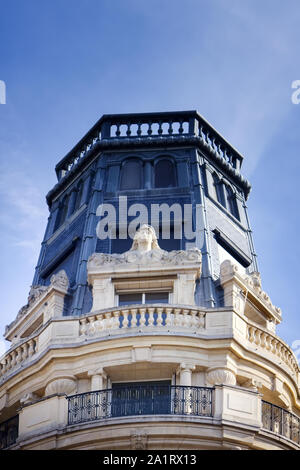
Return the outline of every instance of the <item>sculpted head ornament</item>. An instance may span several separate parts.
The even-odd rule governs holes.
[[[152,226],[144,224],[137,231],[134,237],[132,246],[130,250],[130,251],[133,250],[137,251],[144,252],[150,251],[154,249],[159,249],[159,246],[157,240],[156,234],[154,229]]]

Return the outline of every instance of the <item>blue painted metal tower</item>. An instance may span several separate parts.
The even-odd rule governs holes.
[[[131,247],[131,238],[119,238],[126,223],[124,208],[120,208],[120,197],[127,197],[127,206],[142,204],[150,210],[152,204],[179,204],[182,208],[183,217],[176,218],[176,214],[171,214],[171,240],[162,239],[162,227],[158,219],[156,227],[161,247],[166,250],[181,249],[196,246],[202,250],[202,275],[196,290],[196,304],[206,307],[216,307],[222,305],[222,294],[218,282],[221,262],[227,257],[232,258],[244,269],[250,272],[257,271],[257,265],[247,211],[246,202],[251,186],[240,174],[243,157],[208,123],[195,111],[135,114],[104,115],[65,157],[56,166],[58,182],[46,197],[50,213],[32,285],[48,285],[53,274],[64,268],[69,278],[70,288],[65,307],[65,315],[80,315],[90,311],[92,300],[91,292],[87,282],[87,260],[93,252],[123,252]],[[117,218],[116,239],[107,238],[102,240],[97,237],[96,228],[100,218],[96,210],[103,204],[111,204],[116,208]],[[188,218],[195,234],[194,239],[187,239],[184,233],[178,240],[174,235],[182,226]],[[184,208],[189,208],[190,212],[184,212]],[[128,221],[133,219],[132,213]]]

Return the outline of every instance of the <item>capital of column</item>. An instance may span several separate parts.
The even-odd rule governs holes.
[[[102,376],[103,378],[107,378],[107,375],[103,368],[104,367],[99,367],[101,368],[92,369],[87,372],[88,377],[98,376]]]
[[[180,363],[176,371],[176,373],[180,373],[185,371],[187,372],[191,372],[195,370],[196,366],[194,364],[184,363]]]

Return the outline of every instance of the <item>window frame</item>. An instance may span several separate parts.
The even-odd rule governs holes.
[[[144,189],[144,182],[143,167],[143,163],[142,159],[139,158],[134,156],[135,157],[129,157],[123,160],[121,164],[119,180],[119,191],[136,191]],[[134,162],[137,163],[139,167],[139,172],[140,186],[135,188],[123,188],[122,185],[122,181],[124,177],[124,173],[123,173],[126,166],[127,165]]]
[[[155,159],[153,165],[153,176],[152,187],[155,189],[168,189],[178,187],[178,186],[177,165],[173,158],[167,155],[161,155]],[[156,183],[156,169],[157,165],[158,165],[164,161],[168,161],[171,164],[173,168],[174,184],[170,186],[157,186]]]
[[[172,302],[173,291],[170,291],[165,288],[163,290],[155,289],[149,289],[151,290],[144,289],[140,291],[134,291],[136,292],[129,291],[127,292],[115,293],[115,302],[116,306],[120,307],[134,305],[149,305],[153,304],[151,302],[147,303],[145,302],[146,294],[151,293],[160,293],[158,292],[164,293],[168,293],[168,301],[166,302],[162,302],[163,303],[167,304],[171,304]],[[120,295],[126,295],[129,294],[141,294],[142,296],[142,301],[141,303],[137,302],[137,303],[128,304],[120,305]],[[160,304],[161,302],[152,302],[155,304],[155,303]]]

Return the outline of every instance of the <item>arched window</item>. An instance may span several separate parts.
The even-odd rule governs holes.
[[[121,169],[121,176],[120,189],[123,190],[137,189],[141,189],[142,185],[142,166],[140,161],[133,159],[125,161]]]
[[[232,215],[238,219],[239,219],[238,207],[237,206],[236,197],[232,189],[227,185],[225,185],[226,203],[227,209]]]
[[[158,188],[165,188],[172,187],[176,186],[176,181],[175,168],[173,162],[168,159],[160,159],[155,166],[155,187]]]
[[[78,210],[81,205],[81,202],[83,190],[83,185],[82,181],[78,184],[76,198],[74,209],[74,212]]]
[[[54,230],[58,229],[64,222],[66,218],[68,210],[70,195],[66,195],[63,199],[59,207],[58,214],[56,219],[55,228]]]
[[[222,183],[217,175],[214,172],[213,177],[215,197],[216,200],[225,207],[225,203],[223,195],[222,184]]]

